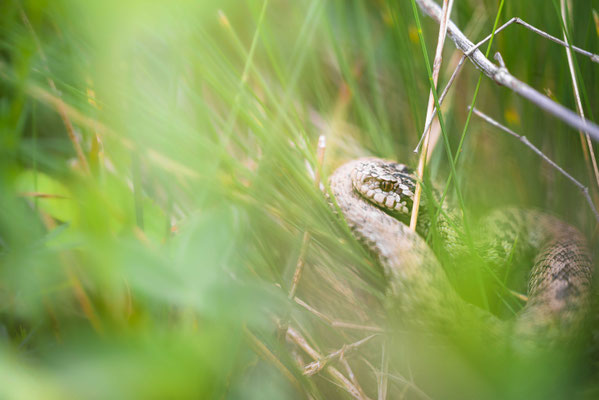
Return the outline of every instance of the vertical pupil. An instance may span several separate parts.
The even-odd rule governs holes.
[[[384,181],[382,184],[382,189],[385,191],[390,191],[391,189],[391,182],[387,181]]]

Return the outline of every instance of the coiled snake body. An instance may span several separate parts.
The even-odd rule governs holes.
[[[578,230],[555,217],[533,210],[511,209],[495,212],[485,219],[482,230],[476,235],[477,245],[486,260],[498,265],[514,252],[535,252],[534,264],[529,274],[527,303],[512,321],[502,321],[491,314],[464,301],[456,292],[432,250],[421,237],[397,219],[410,214],[414,194],[415,178],[413,172],[402,164],[374,158],[367,158],[348,162],[337,169],[330,179],[331,190],[344,217],[353,233],[378,259],[387,278],[389,295],[399,312],[408,318],[447,329],[451,329],[473,323],[486,325],[488,331],[495,335],[520,337],[535,341],[547,338],[552,341],[570,338],[580,329],[590,304],[591,282],[593,267],[586,239]],[[450,252],[462,247],[458,242],[460,233],[450,227],[450,221],[441,217],[439,227]],[[421,229],[426,229],[426,218],[422,217]]]

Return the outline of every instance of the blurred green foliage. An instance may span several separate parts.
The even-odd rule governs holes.
[[[339,332],[287,297],[298,258],[305,260],[306,270],[297,295],[333,318],[367,324],[381,323],[382,278],[373,261],[332,212],[312,179],[315,170],[325,177],[343,161],[366,153],[416,164],[412,151],[422,128],[429,86],[410,1],[311,0],[143,1],[8,0],[0,3],[0,398],[59,398],[325,398],[349,396],[323,374],[303,378],[291,347],[281,336],[276,320],[298,327],[322,355],[363,337],[363,332]],[[560,398],[569,395],[592,398],[599,391],[593,345],[568,358],[514,366],[446,343],[437,348],[409,335],[392,341],[391,358],[398,374],[389,377],[390,397],[406,391],[409,397],[456,398],[467,397]],[[457,168],[457,183],[465,195],[466,211],[476,217],[497,206],[512,204],[548,209],[593,235],[593,217],[578,190],[518,142],[479,121],[472,120]],[[583,157],[578,133],[508,91],[483,78],[476,106],[524,135],[597,193]],[[563,48],[514,25],[495,38],[492,51],[500,51],[513,74],[574,110],[570,77]],[[455,152],[479,73],[469,64],[461,74],[444,111],[450,143]],[[515,16],[561,38],[560,16],[554,2],[506,0],[499,22]],[[453,19],[475,41],[490,33],[497,11],[497,1],[456,1]],[[592,13],[598,3],[574,1],[569,35],[575,45],[599,53],[598,29]],[[577,55],[578,80],[585,91],[583,103],[589,119],[597,121],[599,69],[587,59]],[[441,145],[431,159],[430,175],[442,181],[450,171]],[[446,43],[441,81],[443,86],[458,59],[452,43]],[[421,14],[427,48],[433,50],[439,26]],[[318,135],[327,135],[326,161],[321,169],[315,157]],[[374,370],[362,362],[358,379],[376,381]],[[367,350],[380,353],[381,340]],[[85,162],[76,156],[75,145],[80,146]],[[73,141],[63,116],[73,125]],[[377,387],[365,385],[371,398]]]

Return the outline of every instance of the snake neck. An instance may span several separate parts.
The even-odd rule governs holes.
[[[420,209],[417,222],[416,230],[420,236],[430,243],[436,254],[440,255],[444,258],[455,258],[459,255],[464,255],[468,253],[469,249],[465,244],[467,243],[463,221],[462,214],[446,202],[439,204],[439,194],[435,191],[433,194],[435,199],[427,199],[426,206]],[[437,207],[431,207],[430,204],[435,204]]]

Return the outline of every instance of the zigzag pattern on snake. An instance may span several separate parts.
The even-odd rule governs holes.
[[[547,340],[554,342],[572,337],[582,326],[590,305],[591,285],[593,266],[585,237],[575,228],[557,218],[536,210],[508,209],[494,212],[483,221],[481,231],[477,233],[476,247],[486,261],[501,267],[507,256],[515,252],[534,253],[534,263],[528,275],[528,302],[512,321],[503,321],[463,300],[454,289],[438,259],[422,237],[409,229],[401,220],[410,215],[416,179],[412,171],[404,165],[376,158],[366,158],[348,162],[337,169],[330,178],[330,187],[338,205],[353,234],[376,256],[382,266],[388,282],[388,296],[399,313],[416,323],[425,322],[444,329],[458,329],[471,323],[484,324],[490,334],[500,337],[513,335],[528,340]],[[456,214],[444,209],[437,226],[449,253],[467,247],[460,243],[462,233],[455,227]],[[420,213],[419,233],[425,235],[430,223],[426,213]]]

